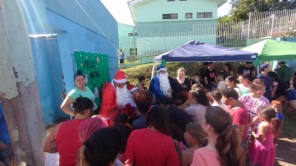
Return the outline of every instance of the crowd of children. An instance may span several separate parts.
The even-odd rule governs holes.
[[[265,64],[260,67],[261,74],[257,79],[255,69],[249,61],[237,71],[238,75],[232,70],[230,64],[225,64],[222,71],[217,74],[213,63],[204,63],[204,67],[194,77],[192,81],[186,77],[186,71],[183,67],[177,70],[177,78],[171,78],[165,68],[160,67],[157,73],[157,78],[152,81],[148,91],[144,86],[145,78],[140,77],[137,86],[125,85],[116,77],[111,84],[116,87],[119,83],[123,90],[129,90],[131,102],[129,104],[136,109],[125,111],[121,108],[119,113],[112,109],[110,114],[116,113],[116,117],[112,123],[104,116],[96,115],[91,118],[93,105],[92,100],[81,96],[73,99],[74,119],[60,124],[51,130],[43,148],[45,152],[54,153],[58,152],[60,156],[59,161],[60,165],[98,166],[126,165],[183,166],[222,166],[235,165],[239,166],[252,165],[270,166],[274,164],[276,152],[276,138],[280,136],[283,123],[285,119],[282,113],[282,100],[276,100],[282,98],[280,90],[287,94],[284,99],[294,101],[295,90],[276,85],[276,80],[272,80],[269,74],[271,68]],[[264,96],[268,88],[273,95],[268,98]]]

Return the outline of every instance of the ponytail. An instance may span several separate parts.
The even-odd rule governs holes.
[[[270,121],[272,127],[271,130],[274,135],[275,136],[279,136],[280,135],[281,127],[282,129],[282,124],[280,120],[280,118],[279,120],[276,116],[274,119],[273,117]]]
[[[240,137],[237,131],[233,125],[229,122],[225,125],[225,127],[223,131],[222,131],[217,139],[216,148],[218,152],[220,158],[220,162],[222,166],[230,166],[234,165],[237,166],[241,166],[245,165],[246,162],[245,159],[246,154],[245,153],[240,145],[241,139],[240,141]]]
[[[232,120],[230,114],[224,110],[220,107],[216,106],[211,106],[213,107],[208,107],[205,116],[206,122],[211,126],[212,126],[215,131],[218,135],[217,142],[215,146],[217,151],[219,155],[221,166],[244,166],[246,163],[246,155],[243,149],[240,144],[241,140],[238,132],[234,126],[232,124]]]

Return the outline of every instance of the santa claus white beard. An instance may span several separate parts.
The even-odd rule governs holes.
[[[119,108],[123,108],[127,105],[126,104],[130,103],[131,97],[130,99],[130,94],[127,89],[125,85],[123,88],[116,88],[116,103]]]
[[[160,83],[160,87],[161,91],[165,94],[169,92],[171,89],[171,88],[168,77],[168,73],[164,74],[158,74],[158,76]]]

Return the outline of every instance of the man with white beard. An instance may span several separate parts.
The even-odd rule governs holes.
[[[152,79],[149,87],[149,91],[150,91],[155,94],[154,95],[156,100],[161,96],[164,96],[171,97],[171,92],[172,92],[168,76],[169,76],[167,70],[164,66],[159,66],[157,73],[157,75]]]
[[[110,82],[105,83],[105,84],[102,89],[102,103],[101,107],[100,116],[105,119],[108,123],[109,126],[113,126],[115,123],[115,119],[118,114],[120,114],[127,104],[129,104],[131,100],[129,92],[126,86],[126,75],[123,71],[119,70],[116,74],[113,80]]]

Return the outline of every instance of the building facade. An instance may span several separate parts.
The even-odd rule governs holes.
[[[136,28],[132,25],[125,24],[121,23],[118,23],[118,27],[119,43],[119,49],[122,49],[125,55],[127,60],[133,60],[131,59],[137,55],[137,53],[136,44],[137,36],[137,32]],[[134,51],[135,49],[136,51]]]
[[[187,42],[190,40],[199,40],[203,42],[214,44],[216,43],[216,28],[210,28],[206,25],[216,23],[218,19],[217,14],[217,9],[227,1],[225,0],[133,0],[128,2],[129,7],[137,30],[137,47],[139,56],[148,56],[155,55],[170,50]]]

